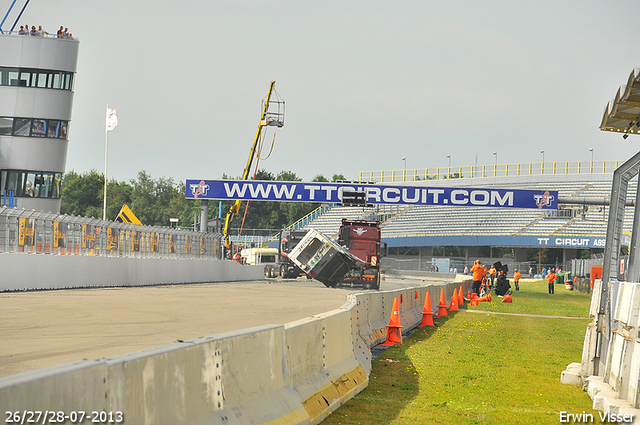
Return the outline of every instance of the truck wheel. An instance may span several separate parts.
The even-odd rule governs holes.
[[[286,269],[285,265],[281,265],[280,268],[280,275],[283,279],[289,277],[286,274]]]
[[[271,270],[270,266],[265,266],[264,270],[264,274],[265,278],[271,278]]]

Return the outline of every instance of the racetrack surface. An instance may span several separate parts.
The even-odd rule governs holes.
[[[7,375],[82,359],[98,359],[155,347],[182,340],[270,324],[284,324],[336,309],[345,303],[347,295],[364,291],[356,288],[328,288],[319,282],[300,278],[296,280],[271,279],[263,281],[136,287],[81,289],[0,293],[2,308],[0,312],[0,376]],[[381,286],[381,291],[443,282],[436,280],[387,279]]]

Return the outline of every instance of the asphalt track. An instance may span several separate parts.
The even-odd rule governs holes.
[[[275,279],[266,281],[114,288],[102,288],[0,293],[0,376],[4,376],[81,359],[98,359],[164,345],[172,342],[270,324],[284,324],[338,308],[343,305],[348,294],[364,291],[360,289],[327,288],[321,283],[300,278],[296,280]],[[387,279],[381,286],[381,291],[444,282],[436,280]]]

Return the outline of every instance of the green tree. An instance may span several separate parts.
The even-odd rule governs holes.
[[[104,178],[102,174],[98,174],[95,169],[81,174],[71,171],[65,174],[62,185],[61,202],[61,214],[65,214],[91,217],[102,218],[103,202]]]
[[[191,213],[195,208],[195,201],[186,202],[182,202],[185,197],[185,193],[183,188],[175,183],[172,178],[162,177],[155,180],[143,170],[138,173],[138,178],[130,181],[133,188],[130,207],[143,224],[147,225],[166,226],[170,225],[169,219],[173,214],[178,215],[180,209],[183,209],[180,213],[183,219],[180,223],[183,226],[193,224],[193,214],[187,222],[185,215]]]

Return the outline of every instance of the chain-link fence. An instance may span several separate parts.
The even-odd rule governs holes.
[[[58,255],[75,255],[106,256],[136,258],[164,258],[221,259],[221,235],[209,233],[154,226],[142,226],[84,217],[64,215],[54,213],[4,207],[0,207],[0,253],[28,253]]]

